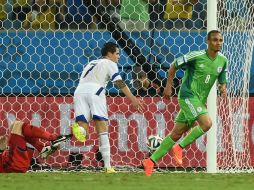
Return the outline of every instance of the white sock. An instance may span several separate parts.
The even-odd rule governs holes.
[[[110,160],[110,147],[108,133],[106,132],[104,132],[99,134],[99,151],[101,152],[103,161],[104,161],[104,166],[105,168],[109,168],[111,167]]]

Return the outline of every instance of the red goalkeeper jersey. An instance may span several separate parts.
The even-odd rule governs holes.
[[[4,151],[0,156],[0,173],[25,173],[28,169],[30,165],[30,162],[32,158],[34,150],[26,146],[26,142],[24,138],[24,137],[15,134],[11,134],[9,140],[9,149]]]

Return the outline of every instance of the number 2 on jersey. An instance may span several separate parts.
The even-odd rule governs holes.
[[[208,83],[210,79],[210,75],[207,75],[205,81],[206,85]]]

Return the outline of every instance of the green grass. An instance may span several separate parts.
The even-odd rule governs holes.
[[[146,177],[141,173],[122,173],[114,174],[92,173],[28,173],[24,174],[0,174],[0,190],[13,190],[11,189],[23,190],[27,189],[32,190],[76,190],[74,189],[83,190],[136,190],[134,189],[143,190],[208,190],[250,190],[254,189],[254,174],[217,174],[195,173],[179,173],[155,174],[151,177]]]

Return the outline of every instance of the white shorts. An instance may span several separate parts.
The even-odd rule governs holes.
[[[79,94],[80,93],[75,93],[74,96],[74,102],[75,118],[76,122],[79,121],[83,121],[88,123],[91,120],[98,120],[107,121],[108,119],[108,112],[106,102],[106,98],[105,94],[96,95],[96,94],[87,93],[83,93]]]

